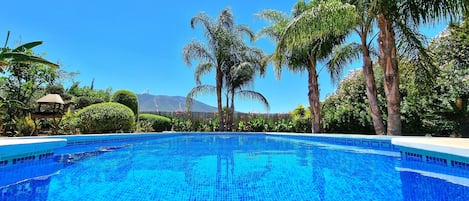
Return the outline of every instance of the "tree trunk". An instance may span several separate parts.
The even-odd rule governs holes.
[[[364,77],[366,81],[366,91],[367,97],[369,101],[369,106],[372,119],[375,132],[378,135],[385,135],[385,127],[382,120],[382,115],[379,106],[377,98],[377,92],[373,69],[372,61],[370,55],[369,49],[367,45],[366,36],[362,34],[361,39],[362,45],[361,45],[363,57],[363,69]]]
[[[230,126],[230,107],[229,102],[230,98],[229,94],[232,92],[228,91],[226,93],[225,99],[226,98],[225,116],[225,131],[231,131]]]
[[[319,98],[319,91],[318,78],[316,70],[316,59],[313,55],[310,60],[311,64],[310,68],[308,68],[308,93],[310,108],[312,119],[312,133],[320,133],[321,123],[320,105]]]
[[[230,116],[230,121],[229,126],[231,132],[232,130],[232,129],[234,121],[234,100],[235,90],[233,90],[231,96],[231,101]]]
[[[387,121],[387,135],[401,135],[401,128],[400,105],[399,82],[399,77],[397,59],[395,38],[395,34],[392,26],[392,22],[383,14],[378,14],[378,26],[380,30],[379,35],[379,47],[381,59],[380,61],[382,66],[384,70],[384,87],[386,96],[388,116]]]
[[[461,136],[464,138],[469,138],[469,116],[466,116],[464,121],[462,122],[461,127],[462,127],[461,130]]]
[[[224,120],[222,104],[222,82],[223,78],[222,76],[221,67],[217,67],[216,72],[216,84],[217,102],[218,111],[219,123],[219,131],[224,131]]]

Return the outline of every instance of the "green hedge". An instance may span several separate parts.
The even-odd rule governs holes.
[[[155,132],[167,131],[171,129],[171,119],[167,117],[157,115],[149,114],[140,114],[139,118],[141,122],[142,121],[147,121],[151,123],[152,127]]]
[[[138,100],[137,96],[134,92],[127,90],[117,90],[112,96],[111,101],[114,102],[120,103],[128,107],[132,110],[135,115],[138,115]]]
[[[134,114],[131,109],[124,105],[119,103],[108,102],[106,103],[100,103],[91,105],[84,108],[77,113],[77,117],[79,118],[79,128],[82,133],[102,133],[125,132],[132,132],[134,128],[135,124],[135,118]]]

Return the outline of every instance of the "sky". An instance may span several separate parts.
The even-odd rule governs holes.
[[[195,86],[194,69],[196,62],[190,67],[185,65],[182,59],[182,49],[193,40],[204,41],[202,26],[191,29],[190,24],[191,18],[203,12],[215,19],[222,10],[227,7],[231,8],[235,18],[235,23],[247,25],[256,32],[269,24],[257,18],[255,14],[264,9],[274,9],[289,13],[297,0],[283,0],[279,1],[265,0],[206,0],[188,1],[136,0],[132,1],[124,0],[77,0],[73,1],[61,0],[16,0],[2,2],[2,13],[0,17],[0,43],[5,41],[7,30],[11,31],[9,46],[14,47],[21,43],[42,40],[44,44],[34,49],[35,53],[42,54],[46,59],[60,63],[60,68],[68,72],[80,72],[73,79],[88,87],[94,78],[94,88],[103,89],[112,88],[112,90],[126,89],[138,93],[148,93],[156,95],[185,96]],[[269,102],[271,110],[267,111],[261,104],[250,100],[236,99],[236,111],[262,113],[283,113],[291,111],[300,104],[308,106],[307,73],[292,73],[284,68],[280,79],[276,78],[271,64],[265,76],[256,78],[253,86],[249,88],[263,94]],[[320,99],[323,100],[334,92],[337,86],[332,83],[326,70],[319,64]],[[425,26],[420,29],[427,37],[432,38],[447,26],[444,22],[433,26]],[[263,49],[267,53],[272,53],[275,47],[272,41],[266,38],[249,44]],[[216,107],[216,95],[205,95],[195,99]],[[346,76],[349,71],[361,67],[361,62],[357,61],[346,68],[342,76]],[[214,73],[206,75],[202,83],[215,85]],[[348,41],[353,41],[355,37],[350,37]]]

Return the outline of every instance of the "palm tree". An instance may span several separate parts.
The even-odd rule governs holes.
[[[222,72],[224,76],[224,85],[226,101],[225,109],[226,107],[225,127],[227,130],[231,130],[235,108],[234,99],[235,97],[246,98],[259,101],[269,110],[270,108],[267,100],[261,93],[254,91],[244,89],[253,84],[254,78],[257,72],[264,76],[267,61],[262,50],[256,48],[252,48],[245,45],[243,39],[242,41],[239,37],[238,40],[233,40],[234,44],[231,49],[232,49],[230,59],[226,61],[222,69]],[[195,97],[204,94],[211,94],[216,91],[216,87],[211,85],[204,85],[200,84],[200,77],[198,80],[198,85],[189,92],[186,99],[186,108],[189,110]]]
[[[231,58],[232,65],[225,69],[226,82],[225,83],[227,91],[226,95],[227,101],[227,126],[228,130],[231,130],[235,108],[234,101],[235,96],[260,101],[269,111],[270,107],[268,101],[261,93],[250,90],[246,90],[245,88],[253,84],[256,73],[259,72],[262,77],[265,73],[265,69],[268,61],[263,52],[263,51],[257,48],[251,48],[244,45],[242,41],[239,41],[238,45],[235,46],[236,51],[232,55],[232,60]],[[231,106],[228,101],[231,100]]]
[[[316,69],[318,61],[325,60],[331,53],[332,49],[335,45],[340,44],[344,41],[347,32],[355,22],[354,11],[354,7],[349,5],[343,4],[337,1],[311,1],[307,3],[303,0],[299,0],[294,6],[291,17],[277,11],[269,10],[261,12],[259,16],[274,23],[274,24],[261,30],[260,35],[267,35],[276,41],[277,46],[272,58],[278,79],[281,74],[281,66],[287,66],[290,71],[297,72],[308,71],[308,95],[312,117],[312,132],[317,133],[321,132],[321,120],[320,111],[318,75]],[[342,15],[353,16],[352,18],[343,18]]]
[[[234,16],[229,8],[225,8],[219,15],[217,21],[213,21],[209,16],[204,13],[200,13],[191,19],[191,28],[194,29],[197,24],[201,24],[204,29],[207,45],[197,41],[194,41],[184,47],[183,54],[183,59],[188,66],[191,66],[191,60],[195,59],[199,59],[200,61],[194,72],[197,85],[201,85],[200,80],[201,77],[215,68],[216,74],[216,89],[218,113],[220,119],[219,128],[220,132],[224,130],[224,126],[222,102],[222,90],[224,78],[223,70],[231,62],[229,62],[232,52],[234,41],[242,37],[242,34],[247,34],[251,39],[255,35],[245,26],[234,24]]]
[[[370,6],[366,0],[347,0],[343,2],[349,3],[355,6],[359,15],[358,21],[358,25],[352,29],[360,38],[360,43],[354,42],[336,47],[333,52],[331,58],[327,64],[329,70],[330,69],[332,80],[338,80],[344,66],[345,65],[352,62],[356,59],[359,58],[361,53],[363,64],[362,68],[366,83],[366,92],[369,103],[370,112],[375,132],[378,135],[386,135],[386,129],[382,120],[382,115],[378,104],[376,83],[375,81],[371,56],[374,51],[371,45],[372,40],[369,38],[373,33],[374,16],[369,16],[373,13],[367,12],[370,10]]]
[[[418,50],[418,53],[425,55],[424,48],[421,41],[415,38],[408,26],[416,26],[433,22],[438,19],[454,18],[463,11],[468,11],[468,5],[467,0],[454,0],[450,1],[436,0],[372,0],[371,4],[375,10],[379,32],[378,42],[380,54],[380,63],[384,71],[384,86],[388,110],[387,129],[387,135],[401,135],[400,99],[399,88],[399,73],[397,57],[398,52],[396,44],[396,31],[399,30],[402,36],[406,38],[411,46]]]

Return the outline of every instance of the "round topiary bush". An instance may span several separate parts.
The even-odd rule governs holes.
[[[102,133],[125,132],[132,132],[135,125],[135,118],[134,114],[131,109],[124,105],[119,103],[108,102],[104,103],[100,103],[91,105],[86,107],[79,111],[78,110],[77,116],[79,120],[78,124],[81,132],[84,133]]]
[[[167,131],[171,129],[171,122],[170,118],[162,116],[150,114],[141,114],[139,117],[140,121],[147,121],[151,123],[152,127],[155,132]]]
[[[114,102],[120,103],[130,108],[137,117],[138,114],[138,100],[137,96],[134,92],[127,90],[117,90],[112,96],[111,101]]]

